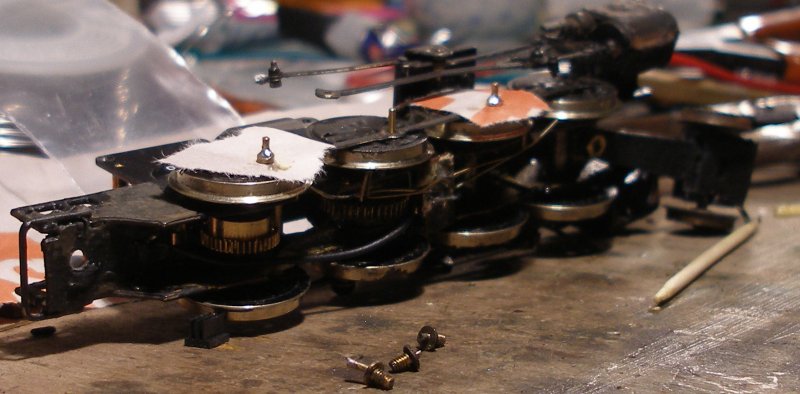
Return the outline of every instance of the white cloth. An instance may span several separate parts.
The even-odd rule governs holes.
[[[243,130],[240,135],[210,142],[194,144],[160,161],[181,168],[195,170],[203,170],[231,175],[250,176],[250,177],[265,176],[288,181],[311,181],[322,170],[324,153],[333,146],[306,138],[284,131],[267,127],[251,127]],[[274,165],[259,164],[256,159],[262,145],[262,140],[265,136],[270,138],[270,149],[274,155]]]

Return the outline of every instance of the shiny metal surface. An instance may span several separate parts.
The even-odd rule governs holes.
[[[583,204],[571,202],[567,203],[559,203],[531,202],[527,204],[534,218],[545,221],[554,222],[574,222],[599,218],[608,211],[614,199],[610,195],[605,198]]]
[[[329,150],[323,160],[326,165],[342,168],[370,170],[398,169],[412,167],[427,161],[435,154],[434,149],[425,136],[417,133],[411,133],[348,148]],[[308,129],[308,134],[311,138],[328,143],[334,144],[338,141],[376,134],[386,133],[389,123],[387,118],[372,116],[349,116],[322,120],[311,125]]]
[[[177,192],[187,197],[202,201],[221,204],[253,204],[276,203],[296,197],[303,193],[309,187],[311,183],[281,181],[270,178],[231,177],[220,174],[215,174],[185,170],[177,170],[169,174],[168,179],[169,186]]]
[[[285,315],[293,311],[299,307],[300,300],[306,291],[289,299],[270,304],[260,305],[245,305],[241,306],[237,305],[218,304],[207,302],[199,302],[188,299],[180,300],[189,307],[197,310],[202,313],[211,313],[221,311],[226,311],[228,321],[241,322],[245,322],[266,320]]]
[[[546,113],[545,117],[552,119],[569,120],[598,119],[607,116],[615,111],[619,108],[620,104],[615,91],[599,91],[598,94],[587,97],[563,97],[548,101],[548,105],[552,108]]]
[[[331,263],[330,268],[331,276],[338,279],[346,280],[367,282],[380,280],[394,274],[409,274],[415,272],[420,266],[429,253],[431,248],[428,243],[418,254],[407,260],[393,264],[383,265],[350,265],[342,263]]]
[[[466,229],[458,229],[451,231],[444,231],[437,236],[439,243],[454,248],[473,248],[491,246],[503,244],[512,241],[518,236],[527,222],[529,217],[527,213],[519,212],[510,222],[500,225],[496,224],[490,227],[477,227]]]
[[[213,217],[209,218],[200,234],[200,243],[205,247],[220,253],[232,255],[252,255],[264,253],[276,247],[280,242],[282,227],[281,206],[276,206],[268,211],[262,219],[248,221],[237,221],[225,220]]]
[[[207,313],[225,311],[229,321],[243,322],[267,320],[288,314],[298,308],[302,296],[308,291],[311,281],[307,274],[301,269],[295,266],[275,267],[276,271],[271,272],[269,281],[256,284],[251,284],[210,293],[205,293],[179,300],[184,306],[201,313]],[[279,272],[280,268],[285,270]]]
[[[435,153],[433,146],[425,140],[424,142],[392,151],[386,152],[378,152],[357,148],[359,147],[343,150],[332,150],[327,153],[324,159],[325,164],[342,168],[372,170],[399,169],[411,167],[421,164],[429,160]]]
[[[503,123],[486,127],[482,127],[470,122],[456,121],[430,127],[425,130],[427,135],[432,138],[452,141],[475,142],[486,142],[503,141],[516,138],[520,138],[529,132],[533,122],[527,121],[513,122]]]

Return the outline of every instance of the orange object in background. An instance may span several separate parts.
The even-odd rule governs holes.
[[[784,56],[786,67],[783,78],[786,82],[800,83],[800,6],[772,12],[744,17],[739,20],[739,27],[744,33],[746,38],[764,44]]]

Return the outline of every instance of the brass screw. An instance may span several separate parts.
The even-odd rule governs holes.
[[[419,332],[417,338],[417,340],[420,350],[431,351],[444,346],[446,341],[446,337],[438,333],[436,329],[430,326],[423,326]]]
[[[420,367],[419,356],[422,352],[422,350],[413,351],[409,345],[404,345],[403,350],[404,354],[394,358],[388,362],[391,372],[396,373],[407,371],[418,372]]]
[[[385,368],[384,364],[380,362],[376,362],[369,365],[360,362],[354,359],[347,357],[347,367],[364,372],[364,382],[366,385],[376,387],[385,390],[389,390],[393,389],[394,379],[392,376],[385,372]]]

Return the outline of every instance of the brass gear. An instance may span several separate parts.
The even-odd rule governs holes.
[[[351,222],[369,224],[389,222],[404,217],[408,210],[409,204],[409,198],[378,200],[359,202],[355,200],[334,200],[321,198],[320,209],[328,218],[338,222]]]
[[[268,251],[279,245],[281,232],[280,207],[275,207],[268,217],[253,221],[237,221],[225,220],[213,217],[209,219],[200,234],[200,242],[204,247],[220,253],[235,255],[247,255],[260,254]]]

